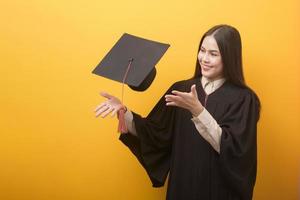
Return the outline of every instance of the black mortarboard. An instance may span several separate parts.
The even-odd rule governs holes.
[[[114,80],[119,82],[124,83],[134,90],[139,91],[143,91],[147,89],[151,84],[155,77],[156,71],[155,66],[160,59],[169,47],[171,45],[157,42],[137,37],[126,33],[122,35],[122,36],[108,53],[93,71],[92,73]]]

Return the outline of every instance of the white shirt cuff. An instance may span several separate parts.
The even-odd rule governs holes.
[[[127,109],[127,110],[124,115],[125,123],[129,132],[134,135],[137,136],[137,131],[136,133],[135,125],[133,119],[133,115],[131,111]]]
[[[194,117],[191,119],[194,123],[196,128],[202,137],[210,143],[215,150],[219,153],[220,151],[220,147],[222,130],[216,121],[206,109],[204,107],[204,110],[196,117]]]

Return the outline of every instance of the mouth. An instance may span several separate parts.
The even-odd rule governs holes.
[[[208,65],[202,64],[201,63],[201,68],[206,71],[212,68],[213,67]]]

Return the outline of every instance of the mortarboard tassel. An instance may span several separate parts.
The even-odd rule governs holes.
[[[125,121],[125,117],[124,117],[126,110],[126,108],[124,107],[122,108],[118,111],[118,120],[119,118],[118,131],[120,133],[127,133],[128,131]]]
[[[129,60],[129,63],[124,76],[123,78],[122,85],[122,103],[123,107],[118,111],[118,120],[119,118],[118,131],[120,133],[127,133],[128,131],[125,121],[125,113],[127,110],[123,103],[124,91],[124,86],[127,76],[128,73],[131,66],[132,61],[133,63],[133,58]]]

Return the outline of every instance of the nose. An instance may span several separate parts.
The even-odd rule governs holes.
[[[209,62],[208,55],[206,51],[203,55],[202,60],[202,62],[207,63]]]

